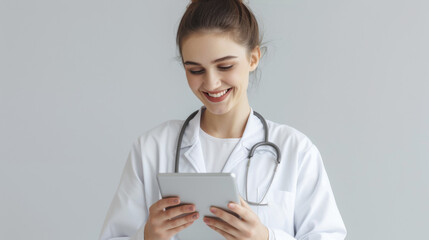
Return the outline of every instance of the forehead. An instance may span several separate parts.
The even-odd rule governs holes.
[[[183,41],[182,48],[182,54],[184,62],[187,61],[195,61],[200,63],[207,64],[216,59],[229,55],[233,55],[239,58],[244,58],[246,51],[245,47],[235,42],[229,35],[224,33],[208,32],[201,33],[194,33],[189,36]]]

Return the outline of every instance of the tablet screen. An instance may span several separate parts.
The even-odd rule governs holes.
[[[221,235],[210,228],[203,222],[203,216],[215,217],[209,210],[211,206],[215,206],[221,208],[238,217],[240,217],[227,208],[227,204],[230,202],[240,203],[239,193],[238,192],[235,177],[233,173],[160,173],[158,176],[158,182],[162,197],[164,198],[176,196],[180,197],[181,203],[180,205],[187,204],[195,204],[196,210],[200,216],[192,225],[178,233],[180,239],[205,239],[209,240],[213,239],[225,239]]]

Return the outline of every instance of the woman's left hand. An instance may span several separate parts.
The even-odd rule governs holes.
[[[211,207],[210,210],[213,214],[223,220],[223,221],[213,218],[208,217],[204,217],[204,222],[211,228],[223,236],[227,239],[241,239],[268,240],[269,235],[268,228],[261,223],[258,216],[254,213],[247,203],[240,197],[241,205],[233,203],[228,203],[228,208],[232,211],[238,214],[242,218],[240,219],[222,209],[214,207]]]

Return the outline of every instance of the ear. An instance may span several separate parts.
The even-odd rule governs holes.
[[[261,55],[261,53],[259,45],[258,45],[251,51],[250,58],[250,70],[251,72],[255,70],[257,67],[258,66]]]

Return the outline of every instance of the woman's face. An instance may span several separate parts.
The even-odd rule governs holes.
[[[254,49],[248,59],[246,53],[247,49],[234,41],[224,33],[208,32],[202,33],[193,33],[185,39],[182,45],[182,56],[188,82],[190,87],[193,92],[205,106],[210,113],[215,114],[224,114],[232,110],[239,110],[236,108],[248,108],[247,90],[249,77],[249,73],[257,68],[260,56],[259,46]]]

